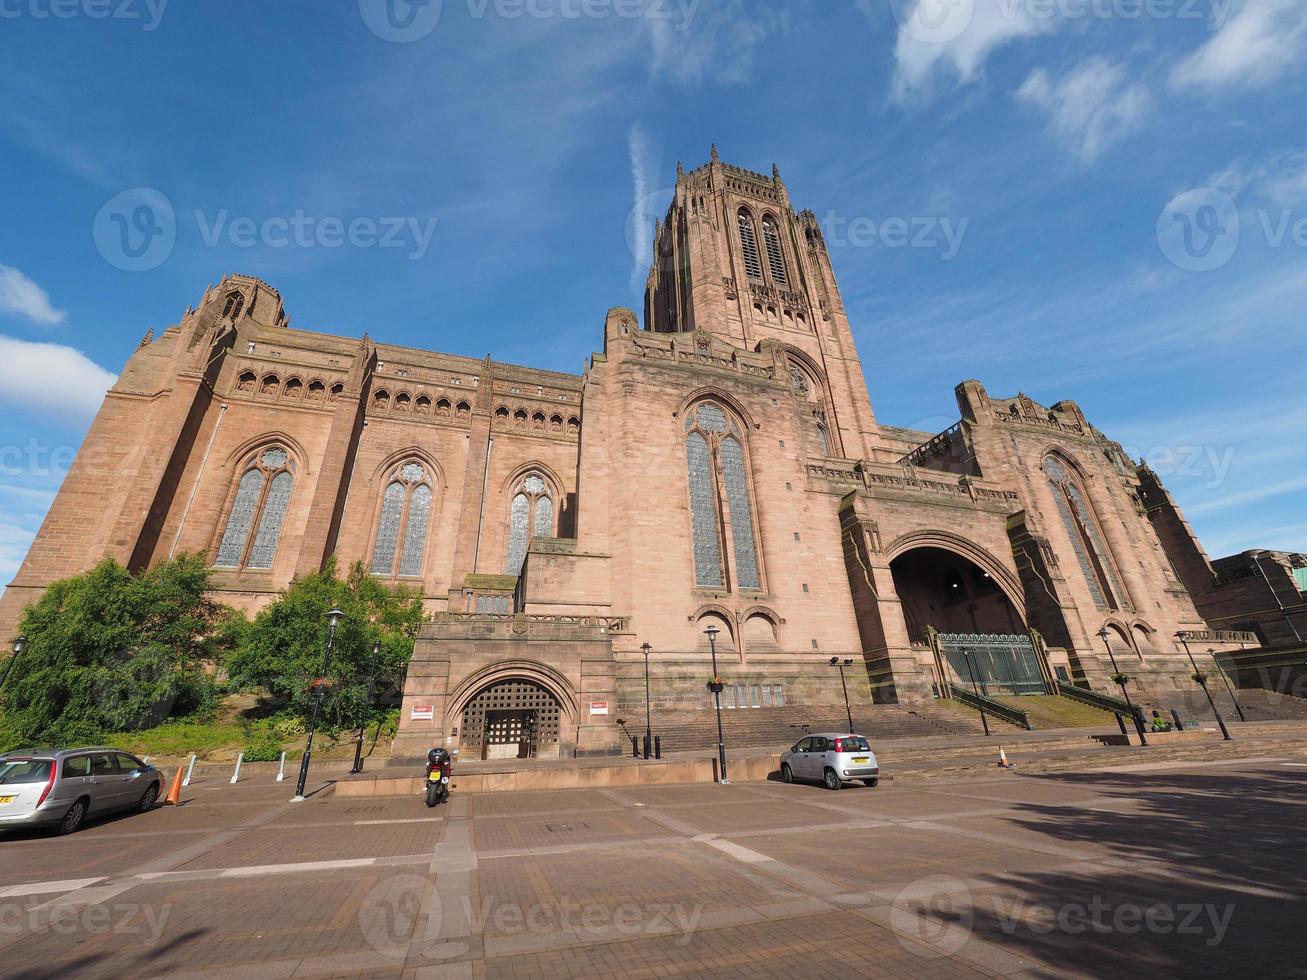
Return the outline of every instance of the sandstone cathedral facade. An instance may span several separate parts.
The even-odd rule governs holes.
[[[656,230],[643,314],[615,307],[604,317],[602,346],[578,376],[293,329],[276,289],[253,277],[229,275],[173,326],[140,342],[106,399],[0,610],[5,635],[47,584],[111,556],[136,569],[186,550],[208,552],[217,599],[251,613],[332,557],[421,592],[430,612],[406,680],[398,754],[441,741],[481,755],[609,752],[622,742],[621,717],[643,730],[646,658],[659,723],[691,723],[710,715],[711,625],[726,707],[787,718],[843,717],[840,660],[854,706],[929,704],[972,680],[1004,694],[1057,692],[1059,682],[1113,693],[1111,656],[1145,689],[1161,693],[1191,686],[1178,630],[1228,650],[1244,638],[1207,629],[1180,572],[1207,559],[1160,481],[1097,430],[1071,400],[1044,407],[1023,395],[997,398],[975,380],[956,386],[959,422],[939,434],[894,428],[877,421],[822,232],[812,211],[794,211],[782,179],[723,164],[714,149],[709,164],[677,175],[674,202]]]

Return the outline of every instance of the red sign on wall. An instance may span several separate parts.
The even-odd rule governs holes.
[[[592,701],[590,704],[590,716],[603,715],[608,715],[608,701]]]
[[[411,720],[434,720],[434,706],[430,705],[414,704],[411,710]]]

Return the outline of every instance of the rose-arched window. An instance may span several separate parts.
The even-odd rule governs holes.
[[[747,278],[762,281],[761,263],[752,215],[746,208],[741,208],[738,212],[737,217],[741,246],[742,258]]]
[[[1089,503],[1088,497],[1071,467],[1054,454],[1045,457],[1043,469],[1050,482],[1054,501],[1067,532],[1095,604],[1102,608],[1117,609],[1130,606],[1129,599],[1123,587],[1098,522]]]
[[[235,496],[218,550],[215,567],[226,568],[271,569],[294,481],[294,463],[285,449],[274,446],[260,450],[247,461],[238,483]]]
[[[432,484],[428,470],[421,462],[411,461],[399,465],[384,490],[370,567],[371,574],[381,576],[421,576],[433,496]]]
[[[510,576],[520,574],[531,536],[552,537],[554,522],[554,505],[548,483],[536,472],[525,476],[518,484],[510,506],[508,548],[506,571]]]
[[[685,424],[685,439],[696,585],[710,588],[724,588],[729,576],[740,589],[761,589],[760,573],[742,431],[738,422],[715,402],[704,402],[688,411]],[[729,573],[725,561],[728,542],[731,561]]]

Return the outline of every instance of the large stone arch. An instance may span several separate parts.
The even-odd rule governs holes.
[[[954,553],[968,560],[988,573],[1014,606],[1026,617],[1027,613],[1025,592],[1015,572],[986,549],[964,537],[953,532],[932,529],[910,532],[897,538],[885,548],[885,558],[890,563],[910,551],[926,548],[936,548]]]
[[[489,664],[465,678],[450,695],[447,712],[448,725],[459,728],[459,745],[483,758],[537,757],[556,758],[571,746],[580,717],[580,704],[573,686],[561,673],[538,661],[511,659]],[[507,755],[496,754],[496,749],[510,749]]]

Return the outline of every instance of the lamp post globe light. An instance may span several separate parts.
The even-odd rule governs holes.
[[[1127,688],[1127,681],[1117,681],[1126,702],[1130,710],[1132,719],[1140,739],[1141,746],[1147,747],[1148,744],[1143,724],[1129,696]],[[1113,669],[1113,677],[1123,677],[1119,669],[1110,645],[1110,633],[1105,625],[1099,630],[1097,634],[1103,642]]]
[[[376,670],[381,644],[379,640],[374,642],[369,671],[365,699],[361,711],[354,763],[351,774],[358,774],[363,772],[362,754],[366,727],[373,697]]]
[[[717,636],[720,631],[716,626],[710,624],[704,631],[709,640],[712,662],[712,680],[711,685],[714,697],[718,735],[719,783],[724,784],[729,784],[727,772],[721,711],[721,685],[718,681],[718,674],[715,645]]]
[[[28,639],[24,636],[19,636],[14,640],[12,656],[5,665],[3,672],[0,672],[0,688],[2,688],[12,668],[26,648],[28,644]]]
[[[1189,634],[1185,631],[1178,631],[1174,637],[1180,641],[1190,661],[1194,672],[1193,678],[1203,690],[1220,729],[1224,740],[1233,740],[1222,717],[1216,707],[1210,691],[1207,686],[1207,677],[1198,669],[1188,644]]]
[[[855,661],[851,658],[847,658],[831,657],[828,662],[829,666],[839,667],[839,669],[848,723],[848,731],[852,734],[854,731],[850,705],[844,671],[846,667],[850,667]]]
[[[303,801],[310,761],[316,725],[325,691],[325,685],[317,682],[325,681],[330,662],[330,658],[337,629],[344,614],[339,608],[334,607],[327,613],[328,635],[321,672],[313,687],[313,707],[307,734],[306,745],[302,758],[298,778],[296,793],[292,800],[294,802]]]
[[[649,662],[649,655],[653,647],[646,641],[640,648],[644,656],[644,674],[646,694],[646,730],[644,739],[643,756],[647,761],[650,757],[652,743],[651,720],[651,708]]]

